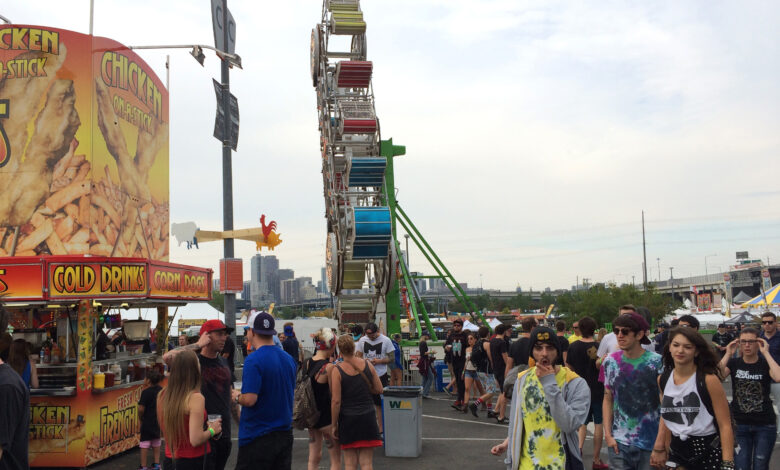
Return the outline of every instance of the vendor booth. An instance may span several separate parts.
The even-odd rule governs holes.
[[[167,307],[193,301],[210,300],[211,270],[142,259],[70,256],[51,257],[18,257],[0,259],[0,286],[3,290],[6,309],[10,311],[14,338],[26,338],[41,361],[37,364],[40,388],[31,390],[30,431],[30,466],[83,467],[138,445],[138,420],[137,407],[147,370],[154,368],[163,373],[161,354],[165,351],[168,323]],[[152,333],[146,320],[119,320],[119,310],[157,306],[158,318],[157,327]],[[158,346],[155,352],[144,352],[153,341]],[[105,338],[105,330],[114,332],[114,338]]]

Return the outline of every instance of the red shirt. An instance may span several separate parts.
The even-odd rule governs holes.
[[[193,447],[190,442],[189,429],[189,414],[184,416],[184,420],[186,433],[182,442],[180,442],[176,450],[176,459],[187,458],[194,458],[203,456],[206,453],[210,452],[210,446],[208,442],[197,447]],[[159,425],[163,436],[165,436],[165,431],[163,421],[163,412],[161,404],[163,400],[159,399],[157,407],[157,413]],[[165,452],[165,456],[171,459],[172,457],[168,441],[166,438]],[[205,408],[203,421],[206,422],[207,416]]]

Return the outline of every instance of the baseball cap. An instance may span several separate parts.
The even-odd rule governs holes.
[[[270,336],[276,335],[278,333],[275,330],[275,321],[273,317],[268,312],[263,311],[256,314],[252,323],[252,329],[255,334]]]
[[[215,331],[223,330],[229,333],[233,331],[233,328],[227,327],[221,320],[215,319],[213,320],[209,320],[204,323],[200,328],[199,335],[203,335],[205,333],[209,333]]]
[[[647,333],[650,327],[647,321],[643,316],[634,312],[633,312],[622,315],[630,317],[636,324],[640,331],[644,331],[645,334],[640,341],[640,344],[650,344],[651,342],[647,336]]]

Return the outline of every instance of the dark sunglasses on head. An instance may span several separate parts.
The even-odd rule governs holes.
[[[573,326],[573,329],[579,329],[579,326]]]
[[[629,328],[625,328],[613,327],[613,333],[618,336],[622,334],[623,336],[627,336],[634,331]]]
[[[773,324],[775,323],[774,319],[773,321],[762,321],[762,324]]]

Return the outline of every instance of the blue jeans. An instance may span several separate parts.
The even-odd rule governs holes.
[[[650,464],[651,450],[646,451],[637,447],[629,446],[618,442],[618,453],[617,455],[611,447],[608,448],[609,466],[609,470],[650,470]]]
[[[738,424],[736,428],[736,440],[735,465],[738,470],[767,470],[771,455],[775,442],[777,429],[775,425],[756,425]]]
[[[429,368],[426,376],[423,376],[422,383],[423,390],[422,391],[422,396],[429,396],[430,389],[434,381],[435,377],[433,369]]]

